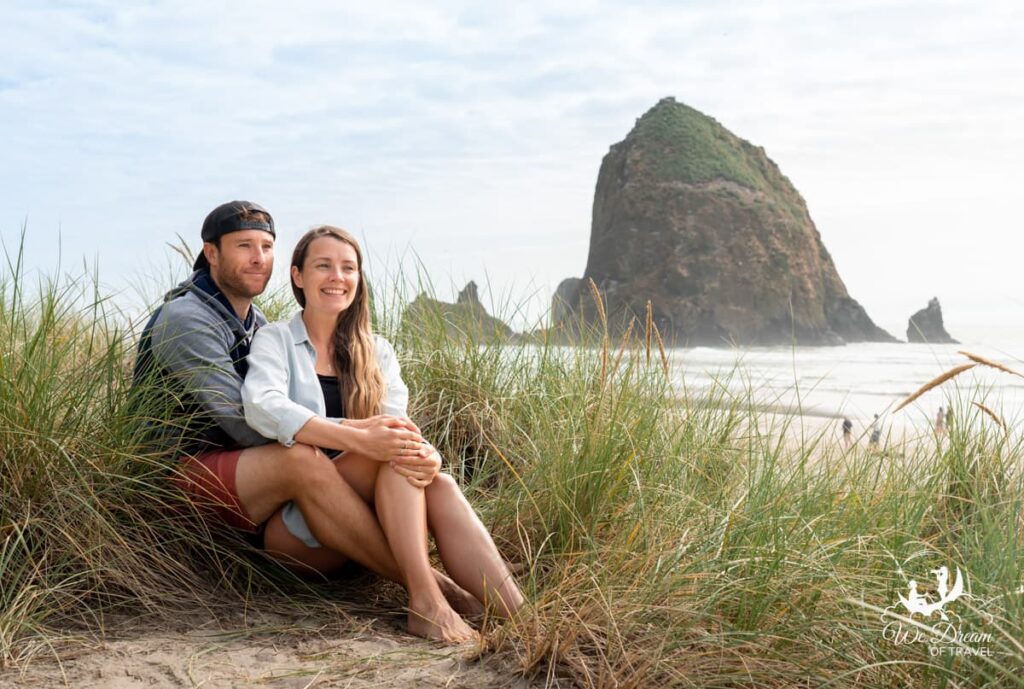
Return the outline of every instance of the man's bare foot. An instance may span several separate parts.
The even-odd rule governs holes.
[[[439,605],[414,606],[411,600],[407,620],[407,629],[412,634],[429,639],[450,643],[461,643],[478,640],[479,636],[448,604],[442,601]]]
[[[459,586],[447,576],[435,570],[435,578],[442,593],[449,604],[456,612],[463,616],[473,618],[482,617],[485,609],[482,603],[467,591]]]

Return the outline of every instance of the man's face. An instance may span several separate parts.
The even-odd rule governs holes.
[[[270,278],[273,266],[274,236],[262,230],[249,229],[231,232],[220,237],[220,248],[211,243],[206,243],[203,248],[210,266],[211,275],[218,286],[226,295],[250,299],[263,292]]]

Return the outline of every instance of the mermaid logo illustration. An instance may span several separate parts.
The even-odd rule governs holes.
[[[964,578],[958,566],[956,570],[956,579],[951,591],[949,587],[949,571],[946,565],[930,572],[936,577],[937,585],[938,600],[931,601],[928,594],[918,593],[916,580],[910,580],[908,596],[898,595],[899,599],[911,617],[915,614],[920,614],[928,620],[936,611],[945,622],[949,619],[944,609],[946,605],[958,599],[964,593]]]

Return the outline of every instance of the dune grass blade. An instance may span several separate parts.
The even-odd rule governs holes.
[[[958,353],[963,355],[977,363],[1006,373],[1020,377],[1024,377],[1024,374],[1003,365],[999,363],[978,355],[962,350],[961,349]]]
[[[1005,433],[1009,433],[1009,429],[1005,421],[994,411],[982,403],[977,401],[972,401],[972,404],[984,413],[999,425]]]
[[[969,364],[962,364],[946,371],[924,385],[906,398],[898,405],[894,408],[893,412],[899,411],[907,406],[927,392],[954,378],[964,372],[973,368],[979,364],[971,363]]]

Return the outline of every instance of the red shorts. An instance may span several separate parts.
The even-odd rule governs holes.
[[[195,456],[183,455],[179,461],[179,473],[174,476],[174,482],[197,507],[233,528],[251,535],[260,534],[261,526],[252,521],[239,499],[236,486],[236,472],[238,460],[243,449],[233,450],[213,450],[201,453]]]

